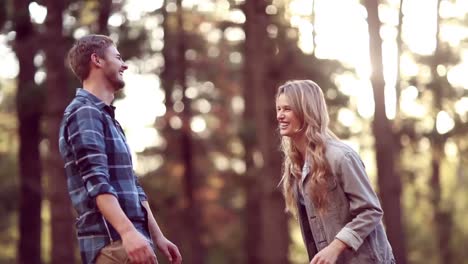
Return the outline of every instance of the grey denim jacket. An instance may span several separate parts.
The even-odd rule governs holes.
[[[345,144],[337,140],[330,139],[326,141],[326,158],[333,174],[333,179],[329,185],[328,201],[328,209],[320,214],[314,207],[310,193],[310,172],[302,180],[304,206],[299,200],[299,189],[295,188],[297,200],[299,222],[304,240],[310,259],[319,251],[326,247],[336,238],[350,246],[338,257],[337,264],[396,263],[381,220],[383,215],[379,200],[370,183],[363,163],[357,153]]]

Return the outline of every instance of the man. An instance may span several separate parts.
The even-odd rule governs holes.
[[[114,117],[114,107],[110,105],[114,98],[114,93],[124,87],[122,74],[127,68],[113,42],[109,37],[101,35],[88,35],[78,40],[69,52],[69,62],[73,71],[83,84],[83,89],[78,89],[75,97],[65,111],[60,130],[60,151],[65,163],[68,189],[73,205],[78,214],[76,227],[83,263],[151,263],[158,263],[153,248],[155,244],[164,253],[171,263],[181,263],[181,256],[176,246],[163,235],[151,211],[145,194],[133,172],[131,155],[122,128]]]

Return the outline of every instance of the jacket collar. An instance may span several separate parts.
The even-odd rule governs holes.
[[[307,162],[307,158],[304,163],[304,165],[302,169],[301,176],[301,182],[303,186],[306,180],[310,175],[310,165],[308,161]]]

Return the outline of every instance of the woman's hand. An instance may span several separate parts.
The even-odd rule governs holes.
[[[336,239],[326,247],[316,254],[310,263],[311,264],[332,264],[336,263],[337,259],[342,252],[347,248],[347,245],[343,242],[337,239]]]

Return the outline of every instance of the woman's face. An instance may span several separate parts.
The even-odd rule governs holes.
[[[297,136],[301,129],[301,123],[297,116],[293,111],[290,103],[288,99],[284,94],[280,94],[276,101],[276,107],[277,119],[281,136],[285,136],[292,137]]]

